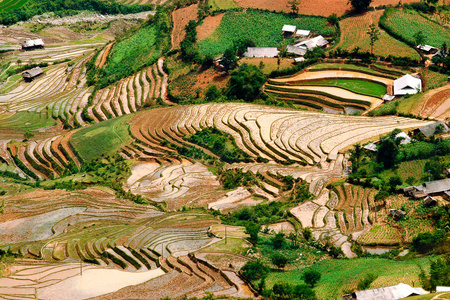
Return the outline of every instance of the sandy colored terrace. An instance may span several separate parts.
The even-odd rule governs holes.
[[[212,34],[214,33],[214,32],[219,26],[224,15],[225,14],[220,14],[213,16],[209,16],[203,20],[201,24],[197,28],[197,37],[199,41],[206,38]]]
[[[198,8],[198,3],[190,6],[186,7],[173,11],[172,15],[173,21],[173,28],[171,37],[172,39],[172,49],[179,47],[180,43],[184,39],[185,35],[185,26],[192,20],[196,20]]]
[[[393,84],[393,80],[391,79],[371,75],[363,73],[359,73],[354,71],[342,71],[328,70],[326,71],[317,71],[303,72],[298,74],[291,77],[286,78],[272,79],[272,81],[277,82],[294,82],[306,80],[324,79],[331,78],[343,78],[366,79],[384,84],[385,85]]]
[[[425,101],[423,103],[420,107],[420,116],[436,118],[436,119],[443,120],[450,116],[450,85],[446,85],[446,86],[433,90],[427,93],[424,97]]]

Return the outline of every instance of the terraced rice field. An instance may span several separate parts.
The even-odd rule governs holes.
[[[143,294],[162,293],[162,297],[177,297],[186,294],[193,296],[202,295],[214,285],[212,292],[218,295],[243,295],[249,288],[232,273],[226,274],[202,259],[188,254],[221,240],[208,236],[208,227],[219,222],[209,215],[194,212],[165,214],[154,210],[151,206],[134,204],[128,201],[115,198],[112,190],[91,189],[73,192],[36,190],[18,195],[2,197],[7,204],[5,211],[0,217],[0,248],[23,254],[27,258],[26,262],[12,267],[10,274],[0,279],[0,295],[7,298],[13,295],[21,297],[61,299],[82,299],[116,291],[127,294],[130,299]],[[79,276],[80,264],[64,262],[69,258],[76,261],[83,261],[83,275]],[[110,275],[121,279],[116,285],[107,279]],[[180,286],[174,283],[188,281]],[[113,294],[105,297],[116,299]],[[157,280],[148,280],[158,276]],[[137,285],[144,282],[143,286]]]
[[[264,87],[264,91],[280,101],[290,101],[294,103],[318,108],[323,107],[325,111],[330,110],[331,112],[335,111],[342,112],[347,108],[355,108],[368,111],[374,109],[382,103],[381,97],[386,93],[388,87],[393,86],[393,79],[386,75],[376,72],[358,72],[358,70],[339,70],[340,64],[330,65],[329,70],[312,68],[308,70],[286,78],[271,79]]]
[[[21,7],[26,4],[26,2],[29,0],[3,0],[1,1],[0,2],[0,11],[5,12],[7,12]]]
[[[363,51],[371,51],[370,41],[367,32],[371,24],[378,24],[380,18],[384,11],[382,10],[375,11],[369,11],[359,15],[345,19],[340,22],[341,34],[341,38],[338,47],[350,51],[357,47],[358,47]],[[373,53],[376,55],[388,56],[388,55],[409,57],[413,59],[420,59],[419,54],[412,48],[406,44],[392,37],[379,27],[380,33],[380,39],[374,44]],[[385,46],[389,44],[389,48]]]
[[[359,186],[346,185],[336,187],[331,190],[325,189],[320,193],[319,197],[312,201],[308,201],[292,209],[291,212],[300,222],[303,228],[310,227],[315,238],[322,241],[328,241],[341,248],[348,257],[352,257],[356,256],[350,250],[350,244],[347,240],[350,234],[355,241],[362,234],[366,232],[371,228],[371,224],[369,220],[370,208],[374,206],[373,201],[376,190],[366,189]]]

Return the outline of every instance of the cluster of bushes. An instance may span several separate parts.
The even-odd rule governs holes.
[[[252,162],[251,156],[236,146],[235,142],[234,137],[229,134],[222,132],[216,128],[210,128],[208,127],[191,135],[186,138],[189,142],[196,144],[205,148],[211,151],[216,154],[220,157],[222,161],[229,163],[242,162]]]
[[[249,187],[258,184],[258,179],[261,179],[259,174],[254,174],[251,172],[243,172],[242,169],[229,169],[221,173],[219,180],[225,189],[234,189],[240,186],[244,186]]]
[[[334,51],[330,50],[327,57],[334,58],[359,59],[366,64],[370,64],[374,60],[378,58],[382,61],[390,62],[394,65],[399,66],[405,66],[414,67],[419,66],[421,62],[418,60],[407,57],[396,56],[390,55],[386,57],[380,56],[376,56],[367,51],[361,51],[359,47],[356,47],[350,51],[344,49],[338,48]]]
[[[411,246],[412,246],[412,250],[417,252],[420,253],[426,253],[431,251],[435,249],[435,247],[446,240],[446,234],[444,230],[439,229],[432,233],[428,232],[420,233],[415,237],[413,238]]]
[[[28,64],[21,66],[16,67],[18,68],[12,68],[6,71],[8,77],[15,74],[37,67],[42,67],[40,68],[47,67],[49,63],[43,62],[36,64]]]
[[[48,12],[54,12],[58,15],[65,15],[74,11],[80,11],[84,10],[93,11],[103,14],[124,14],[135,13],[145,11],[149,11],[154,9],[154,5],[149,4],[143,5],[125,5],[112,0],[69,0],[71,1],[63,0],[28,0],[24,6],[8,11],[4,11],[0,13],[0,24],[11,25],[20,21],[25,21],[36,15],[39,15]]]

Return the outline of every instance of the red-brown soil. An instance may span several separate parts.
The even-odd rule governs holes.
[[[198,8],[198,3],[190,6],[173,11],[172,15],[173,21],[173,28],[171,37],[172,41],[172,49],[179,47],[180,43],[185,37],[185,26],[192,20],[196,20]]]
[[[104,65],[106,61],[107,57],[112,46],[112,43],[110,43],[106,48],[104,52],[103,53],[101,61],[98,68],[101,69]]]
[[[314,0],[301,0],[299,6],[299,14],[328,16],[335,12],[339,16],[351,9],[351,6],[347,0],[322,0],[318,1]],[[235,0],[239,6],[244,7],[290,12],[289,0],[281,0],[277,1],[269,0]],[[396,0],[374,0],[370,5],[374,7],[381,5],[395,5],[399,2]],[[419,2],[415,0],[406,0],[401,2],[404,3]]]
[[[215,31],[220,24],[224,14],[220,14],[213,16],[209,16],[203,20],[203,23],[199,26],[197,28],[197,36],[198,40],[201,40],[208,37],[209,36]]]

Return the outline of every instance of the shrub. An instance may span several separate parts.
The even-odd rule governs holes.
[[[243,276],[248,279],[248,280],[253,281],[260,279],[264,277],[268,274],[270,270],[269,267],[260,260],[254,260],[248,262],[242,267],[241,271]]]
[[[314,287],[321,277],[321,273],[317,271],[310,269],[308,270],[307,270],[302,274],[302,278],[305,282],[307,284],[311,286],[312,287]]]

